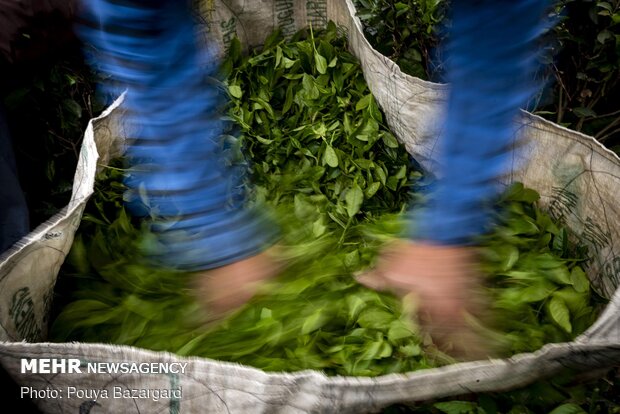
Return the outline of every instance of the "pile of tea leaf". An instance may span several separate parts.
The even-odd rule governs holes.
[[[130,217],[123,208],[123,165],[120,159],[100,173],[69,257],[61,271],[59,285],[73,293],[68,304],[63,307],[51,330],[54,341],[108,342],[242,363],[270,371],[321,370],[328,374],[371,376],[435,366],[452,362],[419,333],[414,316],[403,312],[400,301],[390,295],[374,292],[358,284],[351,275],[371,265],[382,245],[399,234],[403,227],[399,214],[415,201],[409,195],[424,192],[422,173],[414,168],[407,153],[383,124],[383,117],[364,80],[359,63],[347,50],[345,40],[333,25],[318,34],[300,32],[287,42],[277,32],[268,38],[262,50],[243,57],[238,42],[233,42],[223,69],[230,100],[229,115],[239,132],[223,138],[223,146],[229,154],[246,154],[254,201],[268,205],[282,234],[283,255],[289,266],[248,304],[218,326],[202,326],[201,311],[189,288],[191,276],[172,269],[154,268],[142,254],[140,246],[155,237],[147,231],[147,223]],[[497,325],[487,329],[510,352],[533,351],[545,343],[571,340],[593,322],[597,303],[581,266],[586,252],[569,244],[568,231],[555,223],[535,205],[539,195],[517,183],[508,189],[498,204],[495,230],[480,239],[488,290]]]

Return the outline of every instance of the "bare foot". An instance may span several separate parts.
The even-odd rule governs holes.
[[[372,289],[388,291],[416,303],[423,328],[428,332],[439,349],[459,359],[467,360],[485,358],[489,351],[488,346],[468,321],[472,314],[479,314],[483,308],[481,295],[476,292],[479,282],[476,266],[477,260],[475,250],[470,247],[433,245],[400,240],[391,244],[381,255],[376,267],[358,277],[359,282]]]
[[[256,294],[262,284],[275,276],[282,269],[283,264],[277,257],[278,247],[274,246],[257,255],[240,260],[231,264],[197,273],[194,282],[195,295],[204,306],[208,315],[207,320],[211,322],[222,319],[236,309],[242,306]]]

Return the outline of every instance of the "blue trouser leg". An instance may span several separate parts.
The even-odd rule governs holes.
[[[508,171],[511,145],[515,130],[512,121],[536,89],[533,77],[536,62],[537,40],[545,25],[543,18],[548,2],[543,0],[454,0],[452,4],[453,16],[447,48],[447,79],[451,86],[443,129],[439,142],[440,179],[427,207],[412,212],[413,224],[409,234],[414,239],[449,245],[468,244],[488,227],[491,203],[499,190],[496,180]]]
[[[128,130],[133,131],[127,150],[127,158],[133,166],[125,182],[129,187],[130,206],[136,214],[146,212],[140,205],[140,199],[149,201],[147,211],[156,217],[152,227],[159,241],[148,248],[151,257],[166,264],[189,270],[198,270],[221,266],[257,254],[275,239],[276,231],[261,215],[259,211],[246,209],[243,183],[226,163],[218,138],[224,129],[217,110],[225,103],[224,98],[214,85],[209,84],[206,77],[217,70],[218,64],[212,53],[197,46],[194,24],[187,2],[180,0],[84,0],[86,24],[79,31],[85,40],[93,44],[99,52],[94,62],[99,69],[112,76],[119,90],[128,89],[126,100]]]

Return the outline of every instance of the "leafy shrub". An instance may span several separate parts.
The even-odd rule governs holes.
[[[440,79],[442,71],[441,61],[437,55],[437,47],[443,38],[439,28],[446,14],[447,8],[447,0],[355,0],[358,11],[358,16],[364,24],[364,33],[374,47],[381,53],[396,62],[405,73],[424,79],[435,80]]]
[[[545,75],[554,82],[549,97],[542,94],[538,97],[539,101],[533,103],[537,113],[557,123],[580,132],[593,136],[609,147],[617,146],[620,142],[620,66],[620,1],[560,0],[556,9],[560,20],[554,28],[550,45],[551,53],[547,53]]]

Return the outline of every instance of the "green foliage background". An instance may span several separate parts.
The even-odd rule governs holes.
[[[620,94],[620,0],[557,0],[549,13],[550,19],[556,23],[541,43],[540,58],[541,66],[537,75],[546,86],[528,105],[527,109],[556,123],[594,137],[611,149],[620,152],[620,106],[617,98]],[[444,26],[449,26],[450,12],[450,0],[355,0],[359,17],[363,23],[365,36],[379,52],[395,61],[405,73],[427,80],[438,82],[443,80],[443,65],[440,45],[447,40]]]

